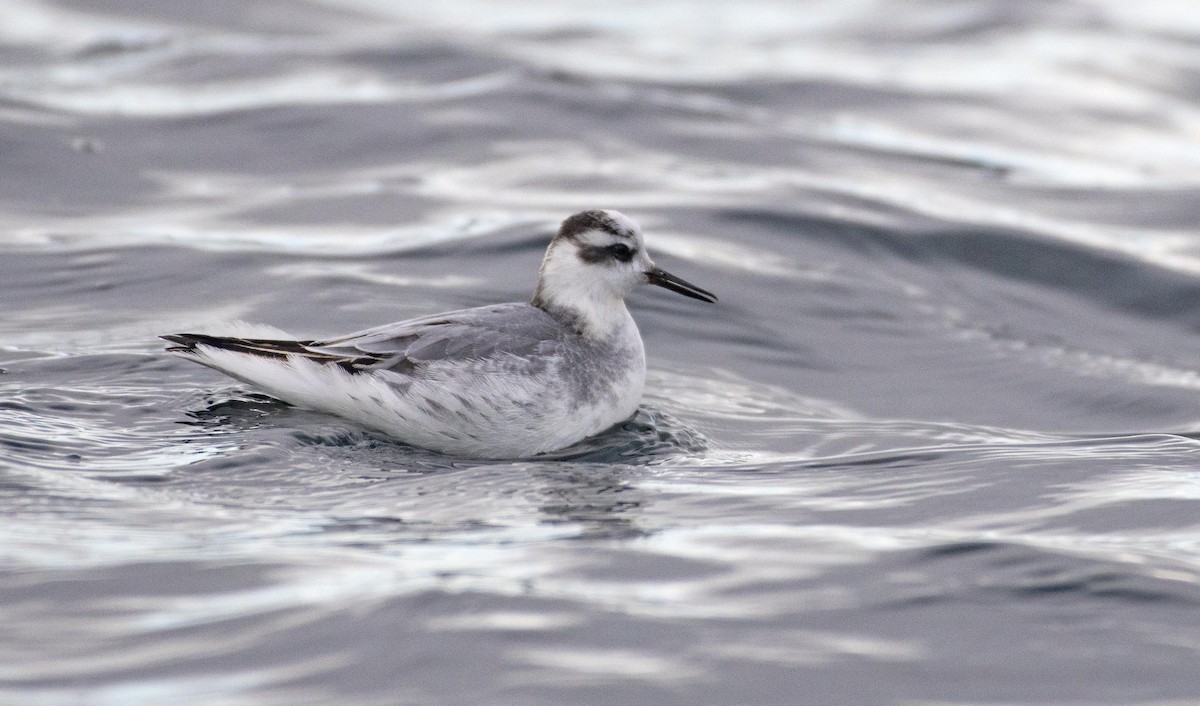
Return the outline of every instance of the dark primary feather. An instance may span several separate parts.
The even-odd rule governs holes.
[[[202,345],[218,349],[270,358],[283,359],[293,355],[300,356],[319,362],[337,364],[348,370],[354,370],[361,360],[331,355],[311,350],[312,341],[301,341],[214,336],[203,334],[184,333],[165,335],[160,337],[178,345],[167,347],[168,352],[195,353],[197,346]]]

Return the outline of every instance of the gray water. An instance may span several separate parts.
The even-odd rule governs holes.
[[[16,704],[1200,704],[1200,8],[1191,0],[1040,0],[578,3],[509,2],[2,0],[0,25],[0,702]],[[651,367],[643,408],[629,423],[552,457],[501,463],[444,458],[271,399],[238,382],[164,354],[157,335],[242,319],[319,337],[448,309],[529,298],[542,252],[559,219],[586,207],[619,208],[640,222],[661,265],[722,297],[711,307],[656,289],[631,296]]]

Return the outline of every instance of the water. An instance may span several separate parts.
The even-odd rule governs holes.
[[[1200,12],[1183,0],[736,3],[399,5],[379,0],[235,3],[9,0],[0,5],[0,574],[0,702],[19,704],[1179,704],[1200,702],[1200,278]],[[406,447],[322,415],[288,407],[208,370],[165,356],[156,335],[243,319],[322,336],[451,308],[525,299],[555,222],[586,207],[617,207],[640,221],[662,266],[722,296],[713,307],[655,290],[632,296],[651,364],[644,409],[626,425],[550,458],[502,463],[457,460]]]

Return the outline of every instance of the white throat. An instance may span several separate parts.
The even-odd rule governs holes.
[[[619,279],[614,279],[605,267],[585,265],[579,259],[570,243],[560,242],[552,245],[543,261],[535,302],[552,313],[561,312],[576,318],[576,324],[585,336],[598,339],[608,338],[618,330],[634,323],[624,301],[625,291]]]

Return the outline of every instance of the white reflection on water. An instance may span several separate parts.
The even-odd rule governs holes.
[[[496,91],[511,83],[513,75],[506,71],[479,77],[430,85],[403,84],[359,71],[319,69],[307,72],[272,76],[256,80],[212,81],[196,84],[154,85],[115,85],[107,82],[96,85],[74,85],[15,87],[10,85],[0,89],[0,93],[12,99],[54,110],[76,113],[151,118],[197,116],[289,105],[304,105],[407,102],[457,99]]]
[[[525,668],[537,669],[539,674],[529,676],[531,682],[542,684],[606,684],[617,678],[624,681],[679,682],[695,680],[703,676],[702,671],[681,659],[673,659],[648,651],[584,649],[559,647],[552,650],[543,648],[527,648],[510,651],[509,657]],[[516,682],[524,681],[519,673],[512,678]]]
[[[1152,467],[1143,467],[1124,475],[1112,476],[1076,486],[1063,498],[1085,505],[1092,502],[1100,504],[1117,503],[1137,499],[1163,499],[1200,500],[1200,471],[1189,473],[1173,470],[1169,471]],[[1200,443],[1195,443],[1196,451],[1200,453]]]
[[[270,274],[300,279],[321,279],[325,278],[352,279],[358,281],[392,287],[446,289],[466,289],[479,286],[485,282],[482,278],[453,275],[433,277],[406,276],[394,275],[379,272],[375,266],[364,263],[342,262],[324,262],[320,263],[294,263],[275,266],[267,270]]]
[[[165,28],[162,24],[148,21],[140,21],[69,10],[36,0],[6,0],[0,7],[0,36],[12,43],[66,49],[84,44],[100,35],[123,36],[131,40],[135,37],[161,37]]]
[[[758,662],[790,666],[826,664],[839,659],[859,657],[882,662],[915,662],[927,656],[929,650],[918,640],[892,640],[873,636],[789,630],[768,630],[757,635],[758,639],[703,646],[701,652],[720,657],[747,659]]]

